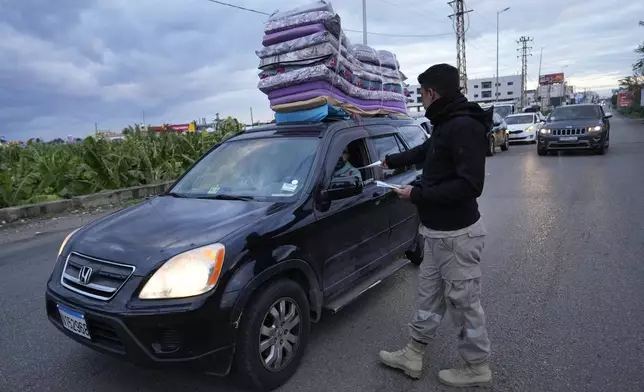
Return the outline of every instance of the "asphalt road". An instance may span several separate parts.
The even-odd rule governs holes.
[[[493,347],[494,391],[620,391],[644,391],[644,179],[644,123],[615,117],[612,121],[612,144],[606,156],[577,154],[537,157],[534,145],[511,146],[510,150],[488,159],[486,188],[480,202],[489,234],[484,256],[484,303]],[[55,391],[76,392],[131,391],[238,391],[230,380],[182,372],[163,372],[138,368],[84,348],[59,333],[45,318],[43,290],[65,230],[3,244],[0,256],[0,392]],[[297,374],[281,391],[373,392],[378,391],[443,391],[435,376],[440,367],[457,363],[456,332],[447,322],[430,348],[423,378],[415,382],[378,364],[378,350],[398,348],[406,340],[406,323],[412,313],[416,269],[410,266],[373,290],[351,306],[313,326],[312,337],[307,354]]]

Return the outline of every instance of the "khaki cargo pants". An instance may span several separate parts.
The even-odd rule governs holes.
[[[452,232],[433,231],[421,226],[420,233],[425,239],[424,259],[420,267],[416,308],[412,321],[409,325],[411,338],[425,344],[436,336],[437,330],[448,306],[455,325],[460,329],[458,349],[463,359],[470,364],[480,364],[486,362],[490,354],[490,343],[486,329],[484,312],[480,302],[481,291],[480,284],[481,270],[479,265],[486,232],[481,219],[474,224],[464,229]]]

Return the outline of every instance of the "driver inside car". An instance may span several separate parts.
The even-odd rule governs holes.
[[[350,155],[348,148],[345,148],[335,167],[333,177],[334,178],[352,177],[357,179],[362,184],[362,177],[360,171],[353,166],[349,161]]]

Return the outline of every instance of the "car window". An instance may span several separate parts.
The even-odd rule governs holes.
[[[281,198],[294,196],[300,192],[309,175],[319,144],[319,138],[294,137],[290,138],[264,138],[233,140],[223,144],[211,152],[200,161],[170,190],[184,197],[218,197],[231,196],[261,198]]]
[[[413,148],[424,143],[427,139],[427,135],[425,133],[420,127],[416,126],[405,126],[399,128],[400,133],[409,147],[409,148]]]
[[[527,115],[518,115],[506,117],[505,120],[508,125],[525,124],[529,124],[533,122],[534,120],[534,115],[530,114],[525,114]]]
[[[399,153],[405,151],[405,149],[401,143],[395,135],[386,135],[372,138],[372,142],[373,142],[377,152],[379,160],[384,161],[386,156],[389,155]],[[383,170],[383,175],[384,179],[392,177],[405,172],[407,168],[399,168],[394,170],[392,169]]]
[[[555,108],[546,121],[550,122],[559,121],[564,121],[586,119],[597,119],[601,117],[600,113],[597,107],[593,106],[571,105],[567,106],[563,106]]]
[[[374,176],[373,168],[363,168],[371,163],[369,157],[368,151],[365,138],[361,138],[350,142],[344,148],[339,156],[331,156],[330,159],[336,162],[333,172],[332,178],[347,177],[353,177],[366,184],[373,182]]]

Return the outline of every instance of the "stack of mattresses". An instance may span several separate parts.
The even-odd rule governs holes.
[[[406,114],[406,98],[402,82],[407,78],[399,71],[399,64],[394,54],[383,50],[377,51],[366,45],[352,45],[341,29],[341,21],[329,2],[322,0],[290,11],[274,13],[266,23],[262,49],[256,52],[260,59],[258,88],[268,96],[271,107],[276,113],[287,113],[318,108],[325,105],[331,105],[347,112],[365,115],[390,114]]]

